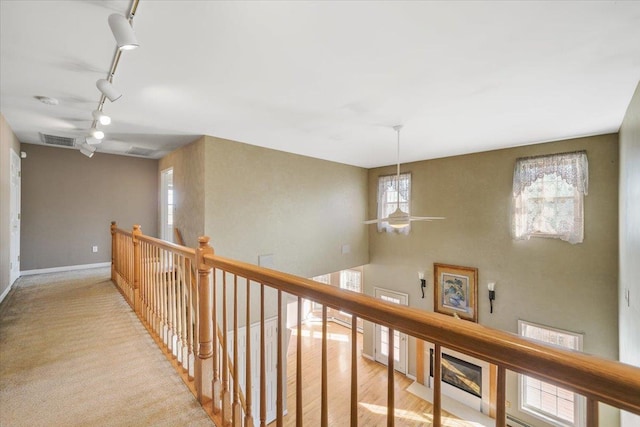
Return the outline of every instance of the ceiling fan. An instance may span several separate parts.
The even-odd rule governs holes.
[[[399,205],[400,203],[400,194],[399,189],[396,192],[397,196],[396,205],[396,210],[387,217],[379,219],[365,221],[364,224],[373,224],[385,222],[388,222],[392,228],[401,229],[409,226],[410,222],[417,221],[428,221],[445,219],[445,217],[423,217],[411,216],[407,213],[401,210]],[[397,167],[396,186],[398,186],[400,181],[400,159],[399,155],[400,151],[400,130],[402,129],[402,125],[397,125],[393,127],[397,134]]]

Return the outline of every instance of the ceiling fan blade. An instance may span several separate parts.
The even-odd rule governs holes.
[[[419,217],[411,216],[410,219],[410,221],[423,221],[442,220],[446,218],[444,217]]]
[[[366,224],[374,224],[382,222],[386,222],[390,219],[388,218],[381,218],[383,219],[368,220],[363,223]]]

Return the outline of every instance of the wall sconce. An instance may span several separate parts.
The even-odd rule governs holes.
[[[490,305],[490,313],[493,313],[493,300],[495,300],[495,282],[491,282],[489,283],[488,284],[489,295]]]
[[[424,299],[425,297],[425,293],[426,281],[424,277],[424,272],[421,271],[417,273],[420,281],[422,294],[422,298]]]

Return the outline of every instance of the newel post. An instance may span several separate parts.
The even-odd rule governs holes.
[[[140,309],[141,305],[140,300],[140,288],[141,266],[141,256],[139,236],[142,236],[141,225],[133,225],[132,237],[134,253],[134,263],[133,267],[134,277],[134,284],[133,282],[134,290],[133,301],[134,307],[134,311],[138,314],[140,314]]]
[[[117,243],[116,245],[116,232],[117,226],[116,221],[111,221],[110,229],[112,238],[111,253],[111,279],[115,284],[116,276],[116,268],[115,264]]]
[[[214,250],[209,244],[210,237],[206,236],[202,236],[198,239],[199,245],[196,251],[196,261],[198,269],[198,336],[199,340],[198,355],[195,365],[195,380],[198,400],[203,403],[205,397],[211,398],[213,393],[210,384],[212,384],[213,374],[212,358],[214,349],[212,344],[213,336],[212,303],[212,289],[210,275],[212,268],[205,264],[204,256],[210,254],[214,254]]]

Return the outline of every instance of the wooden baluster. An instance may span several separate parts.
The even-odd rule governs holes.
[[[177,295],[176,254],[170,251],[168,251],[170,262],[168,274],[170,275],[169,300],[170,326],[171,324],[169,338],[171,346],[173,359],[177,357],[177,316]]]
[[[161,277],[160,272],[160,248],[154,247],[153,263],[154,289],[154,330],[157,336],[160,337],[160,326],[161,328],[160,319],[160,281]]]
[[[182,256],[180,258],[180,270],[179,291],[179,305],[180,309],[179,322],[180,349],[179,354],[179,360],[182,365],[184,371],[187,367],[186,356],[187,358],[186,339],[186,321],[187,317],[186,310],[186,269],[185,271],[186,263],[186,257]]]
[[[599,421],[599,402],[591,397],[587,397],[586,421],[586,427],[598,427]]]
[[[387,427],[394,427],[395,413],[395,397],[394,393],[395,389],[394,365],[395,359],[394,337],[395,331],[388,327],[388,342],[387,373],[388,377],[387,386]]]
[[[324,427],[328,426],[328,413],[327,374],[327,305],[322,305],[322,343],[321,352],[322,350],[321,359],[321,426]]]
[[[245,372],[245,396],[246,404],[244,425],[247,427],[253,427],[254,423],[252,409],[252,379],[251,356],[251,286],[251,282],[247,277],[246,286],[246,327],[245,350],[245,359],[246,363]]]
[[[213,380],[212,385],[213,407],[213,412],[217,414],[221,411],[222,391],[222,386],[220,378],[219,369],[220,364],[218,354],[219,356],[219,348],[217,332],[219,328],[218,323],[217,306],[218,308],[217,295],[217,271],[214,267],[213,276],[213,308],[212,312],[213,332]]]
[[[133,305],[134,311],[139,315],[141,314],[140,289],[141,259],[140,252],[140,242],[138,237],[142,235],[142,231],[140,225],[134,225],[132,234],[133,252]]]
[[[165,348],[168,347],[168,322],[167,309],[168,305],[167,300],[168,295],[167,288],[168,287],[166,271],[168,262],[167,257],[167,250],[161,249],[162,258],[161,271],[162,284],[161,291],[161,296],[162,302],[161,306],[162,320],[162,340],[164,344]]]
[[[260,311],[261,315],[260,320],[260,390],[260,427],[266,427],[266,394],[265,392],[266,386],[265,351],[266,342],[265,339],[265,319],[264,296],[264,284],[260,283]]]
[[[187,367],[188,377],[191,381],[194,375],[193,371],[194,345],[193,333],[194,323],[194,309],[193,288],[194,284],[191,279],[192,278],[191,273],[188,275],[187,296]],[[190,273],[191,271],[191,261],[188,257],[186,267]]]
[[[117,226],[116,221],[111,221],[110,231],[111,233],[111,280],[116,284],[116,273],[117,251],[117,236],[116,232]]]
[[[441,427],[441,377],[442,373],[441,368],[441,345],[436,343],[434,346],[434,380],[433,407],[432,415],[433,419],[433,427]]]
[[[297,302],[297,340],[296,363],[296,427],[302,427],[303,423],[302,396],[302,318],[302,298],[298,295]]]
[[[277,320],[278,324],[277,329],[277,363],[276,376],[277,374],[276,383],[276,427],[283,427],[284,406],[283,403],[284,392],[283,383],[283,367],[284,361],[282,349],[283,342],[282,339],[283,322],[282,309],[282,291],[278,288],[277,295],[277,311],[278,315]]]
[[[358,382],[357,337],[357,316],[352,314],[351,347],[351,388],[350,423],[351,427],[357,427],[358,423]]]
[[[227,347],[228,341],[227,308],[227,272],[223,270],[222,307],[223,312],[222,317],[223,328],[222,335],[222,393],[222,414],[223,424],[228,425],[231,421],[231,402],[229,388],[229,386],[228,345]],[[215,336],[216,331],[214,331]]]
[[[205,384],[205,375],[208,379],[208,370],[207,365],[210,365],[210,360],[213,355],[212,339],[213,335],[211,315],[212,310],[211,303],[211,288],[209,279],[209,275],[211,268],[204,263],[204,256],[208,254],[213,254],[214,250],[209,245],[209,237],[203,236],[199,238],[199,246],[196,251],[198,270],[198,354],[195,367],[195,380],[197,393],[199,402],[203,404],[206,396],[204,384]]]
[[[234,326],[233,353],[234,351],[233,360],[233,382],[234,398],[232,412],[232,421],[234,426],[238,426],[242,424],[239,387],[238,368],[238,280],[238,276],[234,274],[234,295],[233,293],[234,300],[233,304]]]
[[[175,284],[176,288],[175,301],[175,342],[175,350],[177,361],[182,365],[182,347],[183,337],[181,336],[182,328],[182,292],[181,290],[183,281],[182,274],[183,269],[182,256],[174,253],[174,259],[176,263],[174,275],[175,275]]]
[[[497,376],[496,380],[497,384],[496,399],[496,427],[506,427],[506,368],[499,365],[497,369]]]

